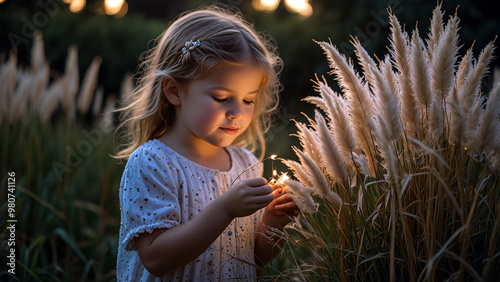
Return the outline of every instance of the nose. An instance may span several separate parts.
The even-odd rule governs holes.
[[[230,107],[227,112],[226,115],[227,118],[231,120],[234,120],[239,119],[243,117],[243,104],[236,101],[232,102],[234,103],[231,103]]]

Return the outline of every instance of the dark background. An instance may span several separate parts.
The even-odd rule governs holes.
[[[0,60],[5,60],[9,50],[16,49],[18,56],[18,64],[28,66],[34,30],[42,30],[46,56],[51,66],[51,78],[56,77],[63,72],[68,48],[72,43],[78,46],[80,76],[82,77],[94,56],[101,56],[103,60],[99,73],[99,85],[103,87],[107,96],[118,92],[125,73],[135,73],[141,53],[154,45],[154,40],[180,12],[209,4],[221,4],[238,9],[260,30],[274,38],[284,63],[281,81],[284,87],[282,92],[281,115],[277,116],[274,128],[269,140],[279,139],[279,145],[288,148],[297,141],[287,136],[296,131],[289,119],[303,120],[302,112],[311,115],[313,107],[300,100],[306,96],[315,95],[311,80],[316,75],[325,75],[332,88],[339,90],[332,78],[327,75],[329,69],[323,52],[313,40],[324,41],[330,40],[346,55],[356,61],[350,41],[350,36],[357,36],[370,55],[376,55],[381,59],[387,52],[389,29],[387,11],[389,6],[409,33],[418,25],[421,38],[426,38],[429,24],[436,1],[404,0],[375,1],[371,0],[312,0],[313,13],[311,17],[303,18],[286,10],[282,0],[275,12],[267,13],[254,10],[251,0],[206,1],[200,0],[178,1],[146,0],[128,0],[128,13],[120,19],[98,12],[103,1],[89,0],[84,10],[78,13],[69,12],[68,5],[59,0],[42,1],[38,0],[6,0],[0,7]],[[494,0],[475,1],[471,0],[453,1],[443,1],[444,20],[456,12],[461,20],[460,40],[462,54],[472,45],[476,57],[485,45],[496,38],[500,31],[500,18],[496,12],[498,5]],[[269,142],[270,153],[282,151],[273,142]],[[500,61],[496,58],[492,65],[497,67]]]

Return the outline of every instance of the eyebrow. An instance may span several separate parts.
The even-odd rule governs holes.
[[[227,92],[233,92],[232,90],[224,87],[219,87],[218,86],[210,88],[210,90],[221,90]],[[250,95],[257,94],[262,90],[258,89],[247,93],[246,92],[247,96],[249,93]]]

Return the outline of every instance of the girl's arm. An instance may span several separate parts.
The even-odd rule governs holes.
[[[266,208],[263,213],[257,229],[254,252],[256,263],[259,265],[263,265],[270,261],[276,255],[280,252],[284,242],[279,236],[274,236],[270,237],[265,235],[266,231],[269,227],[282,231],[284,227],[296,213],[298,209],[296,205],[288,194],[284,194],[285,188],[280,188],[272,192],[275,196],[275,198]]]
[[[247,216],[268,205],[273,199],[272,189],[264,178],[250,178],[238,182],[230,189],[211,203],[197,215],[187,222],[169,229],[158,229],[151,233],[143,233],[138,237],[134,239],[141,261],[150,273],[159,277],[184,266],[195,259],[207,249],[225,229],[235,217]]]

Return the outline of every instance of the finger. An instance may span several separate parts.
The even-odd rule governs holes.
[[[278,210],[288,213],[288,212],[292,212],[296,210],[298,208],[295,203],[291,202],[288,202],[284,204],[277,205],[274,207],[277,211]]]
[[[289,202],[293,202],[293,200],[288,194],[284,194],[286,195],[277,196],[277,198],[275,194],[276,199],[276,203],[277,205],[282,204],[288,203]]]
[[[261,186],[269,184],[268,183],[266,179],[261,177],[256,177],[254,178],[249,178],[242,180],[245,184],[249,186],[256,187]]]
[[[265,195],[272,194],[274,198],[274,195],[271,193],[273,192],[271,186],[268,184],[260,186],[252,187],[251,188],[251,193],[254,195]]]
[[[273,196],[270,192],[269,194],[263,195],[257,195],[252,197],[251,202],[257,204],[263,204],[267,205],[273,201],[274,199],[274,194]]]

